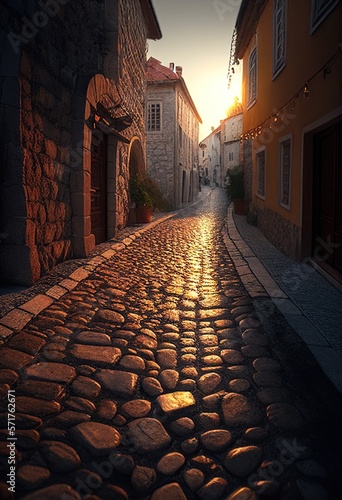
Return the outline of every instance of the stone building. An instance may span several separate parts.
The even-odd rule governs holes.
[[[66,258],[86,256],[99,243],[113,236],[117,230],[126,224],[129,208],[128,182],[130,170],[145,168],[145,140],[146,40],[162,38],[151,0],[50,0],[46,2],[19,0],[15,2],[3,1],[0,6],[0,253],[0,280],[29,285]]]
[[[201,142],[199,146],[199,155],[200,159],[199,161],[202,179],[202,183],[206,185],[213,186],[222,187],[222,176],[221,169],[222,171],[221,160],[221,125],[215,129],[212,126],[212,132],[203,140]]]
[[[231,169],[240,165],[241,163],[241,138],[243,123],[242,105],[233,107],[228,117],[221,121],[221,155],[222,167],[221,172],[224,180],[227,170]]]
[[[188,90],[182,75],[182,68],[177,66],[175,72],[173,63],[169,68],[162,66],[161,62],[152,57],[147,62],[147,93],[146,116],[147,144],[147,169],[151,176],[155,178],[162,192],[174,209],[178,208],[194,200],[198,196],[199,182],[198,159],[198,143],[199,125],[202,121]]]

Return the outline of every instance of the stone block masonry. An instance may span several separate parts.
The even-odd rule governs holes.
[[[118,229],[126,225],[129,207],[128,187],[131,143],[136,139],[145,150],[144,109],[145,87],[146,40],[149,34],[145,14],[145,2],[138,0],[111,2],[52,0],[49,5],[57,5],[55,14],[43,13],[42,1],[36,1],[10,10],[2,6],[0,25],[0,39],[3,43],[0,55],[0,280],[29,285],[48,272],[59,263],[74,256],[85,257],[95,245],[91,215],[91,190],[92,186],[91,149],[92,128],[84,123],[90,115],[89,101],[95,108],[98,102],[116,103],[120,99],[120,114],[133,118],[133,124],[121,133],[124,140],[108,133],[107,170],[107,183],[103,190],[107,197],[106,238],[113,237]],[[30,37],[23,38],[24,21],[44,18],[48,21],[35,29]],[[102,94],[90,84],[97,75],[106,83],[101,87]]]

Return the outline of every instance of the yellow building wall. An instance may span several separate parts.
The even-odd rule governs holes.
[[[342,2],[333,11],[318,27],[312,35],[310,32],[311,0],[287,0],[287,32],[286,65],[273,81],[273,7],[274,1],[270,0],[267,4],[258,24],[257,31],[244,55],[243,62],[243,90],[244,120],[243,133],[247,133],[283,108],[285,104],[298,94],[298,99],[290,104],[284,111],[284,119],[280,113],[277,123],[273,122],[268,132],[252,142],[253,179],[252,196],[252,204],[259,209],[268,208],[276,212],[297,226],[301,227],[302,177],[302,140],[304,127],[327,115],[342,104],[342,57],[338,58],[330,73],[324,76],[322,71],[309,82],[309,96],[305,99],[303,90],[306,81],[311,79],[329,60],[338,49],[341,42],[342,10]],[[292,134],[292,158],[291,203],[290,211],[279,204],[278,171],[279,138]],[[250,109],[246,110],[248,83],[248,58],[256,43],[257,45],[258,60],[257,65],[257,101]],[[256,149],[266,146],[266,196],[264,201],[256,195]]]

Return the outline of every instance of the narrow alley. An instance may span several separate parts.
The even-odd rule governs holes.
[[[69,278],[54,287],[55,297],[46,308],[0,346],[1,422],[0,431],[1,499],[114,499],[145,500],[208,499],[251,500],[259,498],[324,500],[337,498],[339,466],[339,397],[279,312],[273,311],[265,322],[257,315],[252,301],[238,275],[224,242],[227,202],[223,189],[210,189],[195,203],[162,222],[130,237],[130,245],[116,244],[114,251],[107,243],[106,258],[99,255],[81,261],[73,274],[79,276],[77,287]],[[17,457],[15,494],[10,491],[11,472],[9,462],[12,453]],[[10,422],[11,408],[15,406],[15,422]],[[12,434],[6,435],[13,423]]]

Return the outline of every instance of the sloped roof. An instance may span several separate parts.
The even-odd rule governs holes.
[[[150,57],[147,62],[147,83],[152,85],[155,84],[179,84],[189,103],[195,115],[200,123],[202,123],[202,120],[192,99],[188,89],[184,80],[182,77],[169,68],[162,65],[160,61],[155,58]]]
[[[168,68],[162,65],[160,61],[152,57],[151,56],[147,62],[147,82],[149,83],[175,80],[179,80],[179,76],[175,72]]]
[[[254,35],[261,15],[268,1],[269,0],[256,0],[252,1],[248,0],[242,0],[236,22],[235,28],[237,35],[235,57],[239,59],[243,58],[244,53],[247,48],[250,41]]]
[[[158,40],[162,38],[162,35],[158,20],[151,0],[140,0],[141,7],[143,12],[148,31],[148,35],[147,35],[149,39]]]

